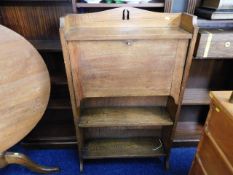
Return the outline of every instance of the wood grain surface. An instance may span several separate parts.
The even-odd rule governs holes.
[[[193,175],[207,175],[206,171],[204,169],[201,161],[200,160],[199,156],[196,156],[195,159],[194,163],[192,164],[193,172],[192,171]]]
[[[107,97],[130,96],[142,96],[165,95],[169,95],[173,85],[172,95],[179,95],[179,90],[183,71],[186,50],[180,50],[181,54],[177,54],[177,50],[178,40],[144,40],[130,41],[121,41],[89,41],[73,43],[74,42],[69,43],[69,50],[71,53],[78,54],[78,57],[71,57],[72,63],[79,71],[79,80],[81,84],[81,90],[84,97]],[[177,61],[178,65],[175,70],[176,61],[175,56],[178,55],[181,61]],[[175,71],[176,76],[172,77]],[[171,84],[172,81],[177,83]],[[186,43],[183,48],[188,44]]]
[[[121,126],[130,127],[137,127],[135,126],[145,127],[171,125],[173,124],[166,109],[161,107],[122,107],[124,108],[121,107],[117,108],[90,108],[82,112],[79,124],[79,127],[117,127]]]
[[[232,58],[233,50],[233,32],[232,30],[214,29],[215,30],[211,29],[206,30],[202,29],[204,30],[200,30],[198,38],[199,42],[197,46],[196,47],[196,51],[194,54],[195,57],[200,58],[212,58],[216,59],[217,58]]]
[[[226,164],[226,162],[222,156],[221,152],[218,150],[211,140],[209,136],[205,135],[207,134],[205,132],[202,139],[202,142],[200,142],[200,146],[197,152],[198,157],[199,156],[202,163],[208,175],[217,175],[221,174],[228,175],[232,175],[232,168],[228,168],[230,167]]]
[[[0,99],[0,152],[4,152],[23,138],[31,131],[42,117],[48,103],[50,91],[50,81],[47,68],[42,58],[33,46],[21,36],[13,31],[3,26],[0,26]]]
[[[233,143],[231,139],[232,137],[233,139],[233,116],[229,116],[227,115],[223,112],[222,111],[218,112],[215,110],[213,110],[211,118],[209,118],[208,123],[208,129],[211,134],[211,135],[215,140],[219,147],[225,155],[229,161],[229,162],[233,168]],[[217,128],[216,125],[216,124],[218,124]]]
[[[60,34],[64,53],[68,53],[64,58],[69,85],[71,92],[71,99],[78,113],[74,113],[75,123],[77,130],[77,136],[79,141],[80,171],[83,170],[82,158],[130,157],[157,156],[165,156],[165,164],[167,169],[169,165],[168,159],[182,99],[184,89],[191,63],[197,33],[196,22],[196,18],[187,14],[171,14],[155,13],[134,8],[126,7],[128,8],[119,8],[96,13],[69,15],[61,19],[61,23]],[[150,143],[144,143],[145,138],[132,141],[130,139],[123,141],[117,140],[109,141],[112,139],[101,141],[93,136],[92,132],[99,132],[96,127],[115,128],[114,133],[119,130],[117,138],[126,136],[129,128],[138,129],[138,134],[143,129],[160,129],[161,133],[159,137],[162,141],[164,150],[163,154],[151,151]],[[162,97],[168,98],[168,102],[162,106],[167,110],[166,114],[153,105],[152,110],[145,107],[132,106],[124,108],[122,104],[118,107],[106,108],[107,107],[113,105],[113,101],[118,98],[122,101],[128,97],[137,99],[136,104],[139,102],[138,97],[154,97],[159,97],[155,102],[162,102]],[[98,110],[87,108],[89,104],[99,106]],[[124,20],[124,11],[128,12],[128,20]],[[87,143],[87,136],[91,136],[93,141]],[[139,152],[145,148],[150,148],[149,151]],[[97,100],[101,98],[100,103],[95,103],[93,99]],[[110,97],[110,104],[106,99]],[[98,138],[101,138],[102,134],[98,134]],[[131,134],[136,136],[135,132]]]
[[[145,10],[143,10],[131,7],[120,7],[122,8],[117,8],[100,12],[81,14],[70,14],[64,17],[64,24],[62,24],[62,27],[64,27],[65,33],[67,36],[67,32],[71,32],[71,30],[77,30],[77,26],[79,28],[99,28],[97,27],[104,28],[127,27],[135,27],[139,28],[152,27],[156,28],[157,27],[179,27],[181,20],[181,14],[179,13],[157,13]],[[130,11],[130,20],[122,20],[122,13],[124,9]]]
[[[196,164],[202,165],[202,167],[204,174],[213,175],[223,174],[226,175],[233,175],[233,158],[232,153],[233,155],[232,146],[233,146],[232,141],[233,133],[232,135],[233,127],[233,105],[229,101],[232,91],[211,91],[210,93],[211,101],[209,113],[206,121],[202,138],[198,146],[196,157],[194,161],[191,169],[189,175],[196,175],[200,168]]]
[[[231,120],[233,117],[232,118],[233,114],[233,107],[232,103],[229,102],[230,96],[231,98],[232,91],[213,91],[210,93],[211,99],[213,99],[214,100],[216,105],[218,105],[218,107],[222,109],[228,116],[230,116]]]
[[[129,139],[107,139],[91,140],[87,141],[87,143],[83,149],[83,158],[86,159],[91,159],[96,158],[94,159],[103,158],[110,158],[119,157],[119,156],[123,158],[136,157],[154,157],[161,156],[165,155],[164,151],[162,147],[159,147],[160,143],[158,139],[159,138],[133,138]],[[156,148],[160,148],[156,150],[152,150]]]

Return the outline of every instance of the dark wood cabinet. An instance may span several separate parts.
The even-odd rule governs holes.
[[[231,53],[232,51],[232,42],[230,37],[233,33],[232,26],[233,28],[233,20],[209,20],[198,18],[197,22],[200,29],[198,38],[196,45],[196,52],[193,57],[189,78],[185,91],[183,105],[181,109],[181,113],[180,120],[178,124],[175,140],[175,143],[190,143],[194,143],[200,140],[200,138],[203,126],[206,119],[210,102],[210,99],[208,95],[209,91],[214,90],[229,90],[233,89],[233,76],[232,78],[233,70],[232,71],[233,63],[233,57]],[[198,7],[202,1],[199,0],[189,0],[187,12],[193,13],[196,6]],[[206,56],[204,54],[206,49]]]

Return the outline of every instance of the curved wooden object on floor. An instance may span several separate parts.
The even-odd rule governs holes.
[[[42,58],[35,48],[25,39],[21,36],[13,31],[5,27],[0,25],[0,153],[3,153],[22,139],[33,129],[42,117],[46,109],[48,103],[50,92],[50,80],[47,68]],[[7,153],[1,154],[0,161],[0,168],[10,163],[16,163],[23,164],[38,172],[51,172],[51,169],[47,169],[43,167],[38,166],[25,157],[20,154],[11,155]],[[56,169],[52,169],[53,172]]]
[[[0,168],[2,168],[8,165],[9,164],[17,164],[25,166],[31,170],[32,171],[39,173],[46,173],[50,172],[50,173],[59,171],[59,168],[53,167],[55,168],[50,168],[38,165],[39,164],[36,164],[26,156],[24,154],[18,153],[8,152],[6,153],[0,154]]]

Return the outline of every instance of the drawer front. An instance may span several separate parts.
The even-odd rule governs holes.
[[[199,147],[198,154],[205,170],[206,170],[207,174],[212,175],[232,175],[232,173],[224,160],[219,152],[215,147],[208,136],[204,133],[202,140]]]
[[[216,142],[223,152],[228,159],[232,166],[233,168],[233,116],[231,116],[231,117],[227,115],[220,109],[220,110],[213,107],[212,113],[207,123],[208,129],[211,134]]]
[[[183,40],[184,47],[180,50],[183,54],[177,52],[179,40],[137,40],[129,41],[123,40],[121,41],[83,41],[77,42],[76,46],[70,45],[71,51],[78,50],[78,58],[72,61],[72,66],[77,66],[78,68],[79,79],[82,86],[82,92],[84,97],[97,97],[120,96],[141,96],[164,95],[169,95],[171,91],[172,81],[176,81],[177,84],[181,82],[182,75],[184,66],[187,41]],[[175,66],[178,74],[174,79],[173,74]],[[176,66],[176,58],[182,61]]]
[[[197,37],[199,37],[196,49],[194,56],[198,58],[233,58],[233,30],[232,32],[216,31],[215,30],[213,31],[209,30],[211,31],[200,31],[199,36]]]
[[[196,159],[198,159],[196,156],[191,169],[189,175],[208,175],[206,174],[205,173],[200,164],[198,160]]]

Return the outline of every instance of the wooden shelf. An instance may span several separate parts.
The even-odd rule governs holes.
[[[79,123],[79,127],[133,127],[138,127],[136,126],[144,127],[163,126],[172,125],[173,123],[170,118],[168,112],[162,107],[128,107],[130,108],[122,107],[117,107],[115,108],[89,108],[88,110],[84,110],[81,114],[80,122]]]
[[[164,3],[160,2],[153,2],[149,3],[131,3],[127,4],[121,3],[123,4],[110,3],[112,4],[104,3],[76,3],[76,7],[79,8],[107,8],[124,7],[164,7]]]
[[[204,126],[199,123],[195,122],[178,122],[176,130],[174,142],[198,142],[200,139],[203,127]]]
[[[219,60],[229,60],[233,59],[233,57],[195,57],[194,55],[193,59],[198,60],[212,60],[210,59]]]
[[[208,89],[196,88],[186,88],[184,94],[184,96],[182,104],[185,105],[208,105],[210,103],[210,99],[208,93],[209,95],[209,91]]]
[[[61,51],[61,44],[59,40],[29,40],[29,41],[37,50],[42,51],[55,51],[53,52]]]
[[[57,110],[62,109],[71,109],[71,105],[69,99],[52,99],[54,100],[50,100],[48,104],[48,109],[53,109]]]
[[[110,158],[115,158],[120,157],[124,158],[133,157],[151,157],[164,156],[165,154],[163,150],[163,145],[162,147],[161,143],[158,138],[134,138],[130,139],[98,139],[92,140],[87,142],[83,149],[83,158],[86,159]],[[152,150],[156,148],[158,147],[160,148],[156,150]]]
[[[81,40],[87,41],[96,40],[97,37],[99,41],[100,40],[115,40],[122,39],[120,40],[128,39],[126,40],[133,39],[184,39],[189,39],[193,36],[190,33],[181,28],[176,27],[170,28],[163,28],[165,27],[157,28],[144,28],[124,27],[117,29],[109,27],[104,27],[102,28],[76,28],[66,33],[66,40],[70,41]]]
[[[39,146],[40,148],[43,147],[49,148],[68,147],[73,147],[78,144],[77,143],[75,134],[75,130],[73,124],[74,123],[61,122],[63,123],[51,122],[53,123],[39,124],[25,137],[21,143],[23,146],[34,147]]]

